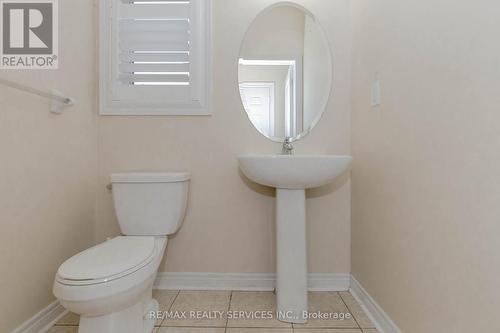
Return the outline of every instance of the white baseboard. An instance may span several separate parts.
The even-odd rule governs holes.
[[[275,274],[269,273],[176,273],[164,272],[158,274],[154,287],[156,289],[187,290],[224,290],[247,291],[270,291],[274,289],[275,283]],[[379,333],[402,333],[397,326],[354,277],[349,274],[321,273],[312,273],[308,275],[310,291],[345,291],[349,290],[375,325]],[[46,333],[67,311],[59,303],[55,301],[10,333]]]
[[[48,331],[57,321],[67,313],[67,311],[58,301],[54,301],[54,302],[36,314],[12,332],[10,333],[44,333]]]
[[[160,272],[157,276],[154,287],[156,289],[185,290],[218,290],[251,291],[272,291],[275,287],[275,274],[271,273],[182,273]],[[350,283],[350,274],[320,273],[312,273],[308,275],[309,285],[309,290],[314,291],[348,291]]]
[[[349,290],[350,284],[350,274],[336,273],[309,273],[308,276],[308,289],[311,291],[345,291]]]
[[[386,313],[353,276],[351,276],[351,282],[350,291],[353,296],[361,306],[365,312],[375,325],[379,333],[401,333],[400,329],[396,325]]]

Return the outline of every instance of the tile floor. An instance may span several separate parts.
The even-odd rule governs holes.
[[[309,292],[309,311],[336,314],[351,314],[350,318],[310,319],[307,324],[301,325],[283,323],[274,318],[260,319],[227,318],[227,313],[253,313],[253,311],[275,311],[275,295],[271,292],[211,291],[177,291],[155,290],[154,296],[160,304],[160,311],[167,311],[171,313],[187,311],[187,318],[173,318],[157,319],[154,333],[377,333],[373,324],[349,292]],[[48,333],[77,333],[79,319],[77,315],[69,313],[57,322]],[[193,311],[221,311],[222,315],[207,319],[193,318],[188,314]]]

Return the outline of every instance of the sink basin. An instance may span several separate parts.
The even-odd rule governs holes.
[[[276,193],[276,290],[278,319],[285,322],[298,323],[306,323],[308,306],[307,291],[306,212],[306,202],[305,189],[326,185],[347,170],[353,159],[349,156],[317,155],[241,155],[239,159],[240,168],[246,176],[255,182],[260,184],[277,188]]]
[[[325,185],[331,182],[348,168],[353,158],[349,156],[319,155],[243,155],[239,157],[240,167],[244,174],[250,179],[259,184],[282,189],[306,189],[318,187]]]

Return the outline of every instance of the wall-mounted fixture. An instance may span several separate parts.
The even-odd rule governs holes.
[[[32,94],[47,98],[51,101],[50,108],[50,112],[57,114],[61,114],[65,108],[69,107],[75,104],[72,98],[65,96],[56,90],[52,90],[49,92],[42,91],[37,89],[20,84],[19,83],[0,78],[0,84],[8,87],[26,92]]]

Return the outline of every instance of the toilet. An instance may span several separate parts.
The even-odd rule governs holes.
[[[177,232],[183,222],[187,205],[190,175],[186,173],[119,173],[111,175],[112,192],[115,210],[122,235],[86,250],[70,258],[61,265],[57,272],[53,288],[53,292],[63,306],[70,311],[80,315],[79,333],[149,333],[153,331],[155,320],[152,311],[158,311],[158,302],[152,298],[152,287],[167,245],[168,236]]]

